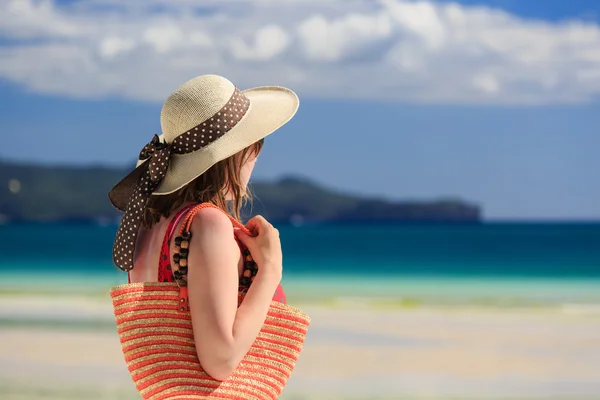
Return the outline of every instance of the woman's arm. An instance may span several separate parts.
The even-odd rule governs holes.
[[[273,295],[280,280],[281,265],[259,265],[259,271],[239,308],[237,307],[239,278],[238,271],[238,264],[240,257],[239,247],[235,241],[231,221],[221,211],[208,208],[198,212],[192,224],[192,238],[190,244],[188,278],[190,309],[196,347],[200,363],[206,372],[217,380],[224,380],[231,374],[251,347],[264,323]],[[270,263],[277,262],[280,258],[275,257],[265,261]]]

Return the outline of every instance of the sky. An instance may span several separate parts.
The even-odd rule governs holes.
[[[161,104],[176,87],[199,74],[212,73],[223,75],[241,89],[264,85],[285,85],[298,93],[302,102],[296,117],[266,141],[252,179],[274,179],[290,175],[306,177],[335,190],[395,200],[462,199],[482,205],[486,219],[600,219],[600,2],[590,0],[550,1],[516,0],[413,1],[401,0],[127,0],[44,1],[8,0],[0,3],[0,130],[4,144],[0,148],[0,159],[47,164],[130,166],[143,146],[160,130]]]

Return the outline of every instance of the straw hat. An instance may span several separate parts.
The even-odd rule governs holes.
[[[216,75],[204,75],[192,79],[182,85],[170,95],[164,104],[161,113],[162,136],[157,135],[141,150],[135,169],[112,188],[109,193],[109,198],[114,207],[125,212],[113,250],[113,260],[124,271],[132,268],[134,239],[140,226],[141,214],[150,195],[165,195],[175,192],[205,172],[216,163],[233,155],[272,133],[290,120],[296,113],[299,103],[297,95],[289,89],[277,86],[266,86],[240,91],[226,78]]]

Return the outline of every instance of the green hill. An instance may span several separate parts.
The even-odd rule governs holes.
[[[459,200],[443,200],[427,202],[404,202],[362,197],[333,191],[306,179],[287,177],[274,182],[257,182],[252,185],[255,198],[251,209],[244,209],[245,216],[260,214],[272,221],[297,223],[312,222],[366,222],[389,221],[480,221],[482,212],[478,206]],[[34,165],[0,162],[0,221],[114,221],[121,215],[108,202],[107,191],[126,173],[125,169],[101,167],[40,166]]]

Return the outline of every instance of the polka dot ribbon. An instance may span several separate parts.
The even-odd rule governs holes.
[[[148,166],[149,177],[152,182],[160,182],[166,174],[170,157],[173,150],[173,146],[160,142],[159,136],[155,134],[151,142],[145,145],[141,152],[138,159],[142,160],[150,158],[150,162]]]
[[[200,149],[215,141],[233,128],[249,110],[250,100],[236,88],[228,103],[218,112],[210,118],[176,137],[172,143],[161,142],[159,136],[155,135],[149,143],[144,146],[139,155],[140,160],[149,159],[137,168],[147,168],[141,175],[136,187],[129,200],[119,226],[113,246],[113,261],[122,271],[130,271],[133,267],[136,239],[147,203],[151,195],[167,174],[170,159],[172,154],[186,154]]]

